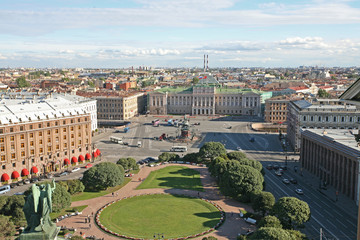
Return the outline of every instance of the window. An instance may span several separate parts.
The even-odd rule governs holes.
[[[66,128],[63,128],[63,132],[66,132]]]
[[[47,134],[50,135],[51,133],[51,131],[49,130],[47,130]]]
[[[75,143],[73,142],[71,142],[71,146],[75,146]]]
[[[0,129],[0,134],[3,134],[4,133],[4,129]]]
[[[34,149],[31,149],[30,152],[31,155],[34,155],[35,151],[34,153]]]
[[[59,130],[57,129],[55,129],[55,133],[59,133]]]
[[[63,138],[65,141],[67,137],[66,136],[65,134],[63,137]]]
[[[51,138],[48,138],[48,141],[46,142],[50,143],[51,142]]]
[[[25,155],[25,151],[22,151],[21,153],[21,157],[24,157]]]
[[[16,163],[13,163],[12,166],[15,167],[16,167]],[[14,158],[15,158],[15,157],[14,156]]]
[[[41,153],[43,153],[43,148],[40,148],[39,151]]]
[[[79,139],[78,144],[81,145],[81,140],[80,141]]]
[[[349,122],[353,122],[353,118],[351,116],[349,119]]]
[[[56,150],[59,150],[60,146],[59,148],[59,145],[56,145]]]
[[[50,127],[50,122],[47,122],[47,127]]]
[[[51,146],[48,146],[47,151],[50,152],[51,152]]]
[[[22,126],[20,126],[20,131],[23,131],[24,129],[24,127]]]
[[[41,128],[42,126],[42,124],[38,124],[38,128]]]
[[[15,159],[15,153],[12,153],[11,156],[12,159]]]
[[[64,143],[64,148],[67,148],[67,143]],[[66,155],[66,154],[65,153],[65,155]]]
[[[318,117],[318,118],[319,123],[320,122],[322,121],[321,116]]]
[[[303,121],[306,121],[306,116],[303,116]]]
[[[34,146],[34,142],[32,141],[30,141],[30,146]]]
[[[70,126],[70,130],[73,131],[74,129],[73,125],[71,128]]]
[[[5,151],[5,148],[3,144],[0,148],[0,151]]]
[[[34,134],[32,133],[29,134],[30,138],[33,138]]]
[[[39,136],[42,136],[42,132],[39,132]]]
[[[341,122],[345,122],[345,117],[343,115],[341,118]]]
[[[14,141],[14,136],[10,136],[10,141]]]
[[[21,148],[24,148],[24,143],[21,143]]]
[[[2,138],[4,137],[0,138],[0,143],[4,143],[4,138]]]
[[[74,134],[71,134],[71,138],[74,138]]]
[[[13,132],[14,130],[12,126],[10,129],[10,132]]]
[[[336,117],[333,117],[333,122],[336,122]]]
[[[24,134],[21,134],[20,137],[20,139],[24,139]]]
[[[33,125],[29,125],[29,129],[33,129]]]
[[[39,141],[39,144],[43,144],[43,142],[41,138]]]

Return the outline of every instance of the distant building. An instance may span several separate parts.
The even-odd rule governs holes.
[[[232,115],[247,115],[260,116],[261,112],[261,97],[260,93],[254,90],[247,89],[223,88],[218,87],[215,85],[209,84],[199,85],[201,84],[190,87],[168,87],[160,89],[150,93],[149,96],[148,108],[151,114],[180,114],[203,115],[225,114]]]
[[[264,111],[265,122],[278,123],[285,123],[287,120],[288,104],[290,100],[288,97],[284,96],[280,96],[272,98],[266,100],[265,103],[265,113]]]

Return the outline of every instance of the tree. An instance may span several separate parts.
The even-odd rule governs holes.
[[[128,157],[130,158],[121,158],[117,161],[116,165],[117,164],[121,165],[124,169],[125,171],[132,170],[137,170],[139,168],[137,164],[136,165],[136,160],[134,158]]]
[[[326,90],[320,89],[318,91],[318,97],[322,98],[326,98],[330,97],[330,95]]]
[[[294,239],[299,240],[304,240],[308,239],[305,234],[297,230],[287,230],[287,231]]]
[[[242,165],[247,165],[252,167],[259,171],[259,172],[264,173],[263,167],[261,163],[255,160],[244,158],[246,159],[235,159]]]
[[[224,145],[219,142],[207,142],[200,148],[199,153],[199,155],[203,158],[209,158],[212,160],[219,156],[224,155],[226,154],[226,150],[224,146]]]
[[[77,179],[73,179],[75,180],[67,180],[66,183],[68,187],[67,191],[72,195],[76,193],[83,192],[85,188],[84,184],[79,180]]]
[[[200,158],[199,153],[189,153],[185,155],[182,159],[182,161],[187,162],[197,163],[201,163],[202,161],[201,156]]]
[[[56,187],[53,194],[52,195],[52,211],[55,212],[59,212],[63,209],[69,207],[71,204],[71,196],[70,194],[65,187],[61,184],[56,183]]]
[[[283,228],[282,227],[280,220],[276,217],[271,215],[268,215],[261,219],[258,225],[259,228],[264,227]]]
[[[198,77],[194,77],[192,80],[193,85],[194,84],[197,84],[199,82],[199,78]]]
[[[0,210],[0,214],[7,216],[9,216],[11,221],[16,225],[19,225],[25,222],[25,217],[24,213],[22,209],[25,203],[25,201],[24,196],[15,195],[5,198],[7,202],[2,201],[2,207]]]
[[[73,236],[72,235],[71,240],[84,240],[84,238],[80,236]]]
[[[232,196],[244,202],[248,202],[252,193],[254,192],[261,191],[262,189],[264,179],[261,173],[252,167],[245,165],[241,165],[238,161],[234,160],[229,160],[231,161],[226,161],[227,166],[225,171],[219,178],[219,185],[221,188],[222,192],[226,195]]]
[[[264,217],[266,213],[271,210],[273,206],[275,203],[275,198],[272,193],[263,191],[256,194],[253,200],[252,205],[253,210],[257,212],[261,212]]]
[[[114,163],[109,162],[105,162],[97,165],[91,168],[84,172],[82,181],[86,189],[96,191],[104,190],[109,187],[113,187],[122,184],[124,180],[124,170],[122,166]]]
[[[89,86],[93,88],[95,87],[95,85],[93,81],[89,80],[88,83]]]
[[[211,175],[217,178],[217,180],[219,180],[222,174],[226,171],[227,167],[227,160],[221,157],[217,157],[212,161],[210,163],[208,169]]]
[[[259,229],[258,229],[254,234],[249,237],[250,240],[267,239],[265,240],[295,240],[290,233],[285,230],[280,228],[267,227],[263,227]]]
[[[15,226],[13,222],[9,220],[9,217],[2,215],[0,215],[0,239],[12,239],[12,236],[14,236],[16,232]]]
[[[238,151],[233,151],[235,152],[231,152],[227,153],[227,156],[229,160],[236,160],[241,161],[239,160],[247,159],[246,154],[242,152]]]
[[[179,155],[178,155],[174,153],[171,153],[165,152],[161,154],[158,157],[159,161],[162,162],[177,161],[180,159]]]
[[[23,76],[22,76],[18,78],[17,77],[16,82],[18,87],[21,88],[29,87],[32,85],[28,82],[27,82],[25,77]]]
[[[301,225],[309,220],[311,215],[310,210],[310,209],[307,203],[294,197],[283,197],[278,200],[274,205],[272,209],[272,215],[275,215],[281,222],[284,227],[284,228],[291,229],[295,227],[297,227]]]

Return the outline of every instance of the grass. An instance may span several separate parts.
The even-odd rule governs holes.
[[[133,237],[142,238],[153,239],[154,233],[159,233],[163,234],[165,239],[190,236],[207,230],[214,226],[219,222],[221,215],[219,211],[211,204],[199,199],[181,196],[167,195],[146,195],[130,198],[116,202],[108,207],[101,213],[100,218],[101,223],[107,228],[120,234]]]
[[[198,191],[204,191],[201,182],[200,177],[200,173],[197,171],[184,166],[169,166],[150,173],[143,183],[140,184],[137,189],[161,188],[166,188],[186,189]]]
[[[107,189],[107,190],[96,192],[90,192],[86,191],[81,193],[75,194],[71,196],[72,200],[72,202],[80,201],[94,198],[98,197],[103,196],[116,191],[120,189],[124,186],[129,182],[131,181],[131,178],[124,178],[124,183],[120,185],[113,187]]]
[[[75,212],[74,209],[77,209],[78,212],[82,212],[82,210],[86,208],[89,205],[82,205],[84,206],[72,207],[66,208],[62,210],[59,212],[54,212],[50,213],[50,217],[53,221],[54,220],[60,216],[62,216],[66,214]]]

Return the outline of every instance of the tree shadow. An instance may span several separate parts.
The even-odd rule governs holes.
[[[162,177],[164,178],[159,178],[160,181],[164,181],[160,183],[159,186],[164,187],[174,188],[179,189],[188,189],[198,191],[203,191],[203,190],[200,179],[198,178],[178,177]]]
[[[184,169],[180,169],[176,171],[168,172],[171,174],[175,174],[185,176],[193,176],[197,174],[199,174],[199,172],[193,169],[185,168]]]
[[[212,228],[213,227],[220,221],[221,213],[219,212],[205,212],[201,213],[194,213],[194,215],[202,218],[209,219],[208,221],[203,222],[203,226],[206,227]]]

